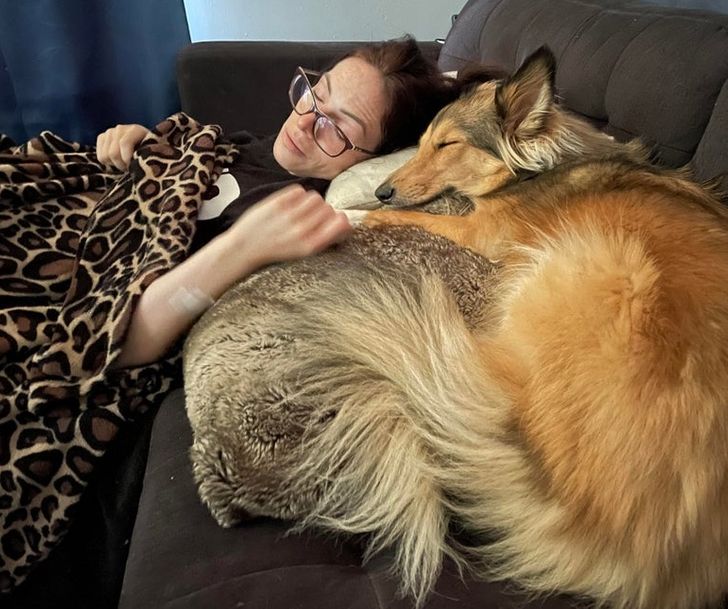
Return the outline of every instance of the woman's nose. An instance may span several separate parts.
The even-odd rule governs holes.
[[[312,112],[307,114],[302,115],[298,115],[297,126],[299,130],[305,133],[311,133],[314,124],[316,119],[315,113]]]

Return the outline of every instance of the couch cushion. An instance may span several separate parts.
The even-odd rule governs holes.
[[[557,87],[567,107],[603,125],[605,130],[621,138],[642,137],[645,142],[655,146],[657,159],[670,166],[681,166],[695,157],[696,172],[702,178],[711,178],[728,171],[728,154],[717,154],[720,142],[725,142],[727,114],[715,104],[728,78],[728,15],[643,5],[623,0],[468,0],[448,36],[439,59],[441,69],[459,69],[469,61],[481,61],[512,72],[532,51],[545,44],[553,50],[558,62]]]

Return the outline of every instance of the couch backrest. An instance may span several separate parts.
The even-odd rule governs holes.
[[[566,105],[574,111],[597,122],[608,132],[622,139],[638,136],[654,147],[659,161],[674,167],[692,162],[698,179],[720,177],[728,191],[728,15],[661,7],[622,0],[469,0],[460,13],[447,38],[440,55],[440,66],[446,70],[457,70],[470,61],[480,61],[512,72],[532,51],[546,43],[557,57],[557,88]]]
[[[241,129],[262,134],[276,133],[291,111],[287,92],[295,67],[302,66],[315,70],[327,69],[335,60],[361,46],[361,42],[347,41],[308,42],[292,41],[216,41],[192,43],[179,52],[177,66],[177,79],[182,109],[202,123],[218,123],[227,135]],[[419,44],[425,54],[434,60],[441,49],[436,42],[424,42]]]

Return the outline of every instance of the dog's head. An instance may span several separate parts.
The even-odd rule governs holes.
[[[555,62],[552,52],[543,46],[526,59],[513,76],[502,80],[482,83],[440,111],[421,138],[416,155],[405,165],[391,175],[375,192],[382,203],[397,207],[423,205],[445,194],[456,193],[472,198],[483,196],[519,179],[548,170],[568,160],[625,151],[625,147],[587,123],[559,108],[554,98]]]

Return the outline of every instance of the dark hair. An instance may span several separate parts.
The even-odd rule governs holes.
[[[503,80],[511,76],[508,72],[497,66],[487,64],[483,64],[471,61],[464,64],[457,72],[457,81],[455,85],[457,87],[459,96],[466,95],[483,83],[491,81]]]
[[[361,58],[379,70],[384,78],[386,92],[389,98],[389,105],[382,121],[382,141],[377,149],[378,153],[383,154],[415,144],[439,110],[457,97],[459,88],[453,79],[443,75],[435,62],[424,55],[414,38],[408,35],[402,38],[363,45],[342,58],[351,57]]]

